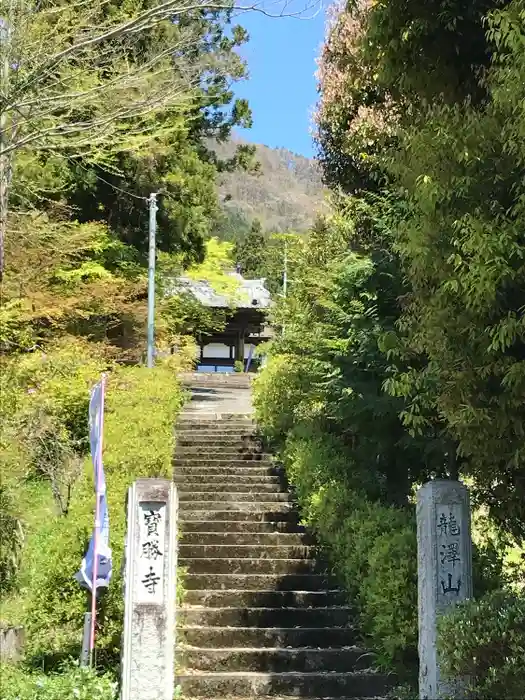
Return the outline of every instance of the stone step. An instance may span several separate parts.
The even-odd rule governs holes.
[[[181,463],[188,463],[186,466],[222,466],[243,466],[241,463],[248,467],[255,466],[259,463],[259,466],[275,466],[275,461],[271,459],[269,453],[259,452],[248,452],[240,450],[232,450],[224,448],[186,447],[180,447],[175,449],[173,455],[172,464]],[[216,462],[221,462],[224,464],[216,464]]]
[[[176,424],[174,429],[178,432],[182,431],[187,433],[194,434],[208,433],[215,436],[220,433],[224,434],[225,432],[232,433],[254,435],[258,434],[256,423],[240,420],[223,421],[213,424],[207,421],[194,421],[190,424]]]
[[[180,565],[187,568],[190,573],[201,574],[275,574],[314,573],[319,571],[319,565],[315,560],[299,559],[267,559],[233,558],[182,558],[178,559]]]
[[[216,490],[210,491],[203,491],[193,492],[178,488],[179,503],[187,502],[196,503],[210,502],[212,504],[220,506],[226,502],[265,504],[263,503],[289,503],[292,499],[291,495],[286,492],[252,492],[248,491],[244,492],[239,491],[231,492],[221,491],[219,494]]]
[[[252,445],[245,447],[242,443],[228,444],[221,445],[214,441],[209,444],[198,444],[193,441],[188,445],[181,444],[177,439],[175,446],[175,454],[203,454],[211,455],[216,454],[237,455],[238,460],[240,455],[247,454],[270,454],[267,452],[265,453],[262,447]]]
[[[342,605],[346,602],[344,594],[339,589],[327,589],[319,591],[247,590],[189,590],[185,592],[184,603],[188,605],[199,605],[213,607],[268,607],[273,608],[296,607],[305,607],[309,608],[326,607],[333,605]]]
[[[174,474],[174,479],[177,484],[179,489],[184,490],[201,490],[226,490],[231,489],[235,492],[238,488],[250,491],[255,488],[264,491],[271,489],[278,489],[282,488],[282,481],[278,476],[266,475],[251,475],[247,476],[229,475],[208,475],[205,480],[196,477],[189,474],[180,474],[177,469]]]
[[[268,460],[255,460],[201,459],[200,457],[197,459],[178,459],[174,460],[174,472],[184,474],[193,475],[197,478],[203,477],[203,480],[209,476],[254,476],[262,475],[273,476],[279,476],[283,473],[282,469]]]
[[[217,499],[219,494],[228,494],[233,495],[254,494],[279,494],[288,495],[286,491],[283,491],[278,479],[266,483],[259,480],[253,480],[250,482],[243,481],[235,483],[231,483],[229,479],[217,482],[211,482],[202,483],[201,481],[197,482],[179,476],[174,479],[178,486],[179,494],[180,495],[186,492],[196,493],[213,493]],[[280,500],[289,500],[287,499],[277,499]]]
[[[348,607],[310,608],[248,608],[234,607],[218,608],[186,607],[179,612],[181,622],[185,625],[209,627],[213,626],[226,627],[284,627],[289,628],[304,627],[308,628],[345,627],[354,627],[353,612]]]
[[[189,519],[186,514],[193,511],[205,516],[196,518],[197,519],[209,519],[206,514],[231,512],[231,519],[237,519],[256,520],[261,519],[259,516],[263,515],[266,520],[282,519],[282,516],[287,514],[297,519],[297,514],[291,503],[265,502],[231,501],[227,499],[221,500],[220,502],[204,501],[183,501],[179,503],[179,507],[181,515],[181,520]],[[217,519],[229,519],[224,516]],[[232,514],[236,514],[240,517],[237,518]]]
[[[258,700],[296,700],[296,697],[288,695],[278,694],[280,695],[273,695],[267,696],[263,695],[257,696]],[[339,697],[337,700],[391,700],[391,697],[377,697],[373,698],[367,697],[368,698],[358,697],[351,698],[345,697]],[[309,695],[305,695],[303,700],[336,700],[335,698]],[[253,696],[249,697],[245,696],[243,697],[239,696],[235,696],[235,700],[253,700]],[[215,697],[213,698],[208,698],[208,700],[225,700],[225,697]],[[231,697],[226,700],[233,700]]]
[[[328,588],[333,588],[333,582],[327,574],[317,574],[293,573],[285,575],[253,573],[249,574],[219,573],[186,573],[184,580],[186,590],[247,591],[271,590],[282,591],[301,591],[305,592],[322,591]]]
[[[299,672],[324,671],[328,669],[333,672],[343,672],[370,669],[374,663],[374,657],[356,645],[344,648],[336,649],[302,648],[260,648],[218,649],[183,647],[178,649],[178,662],[186,668],[194,668],[200,671],[213,672],[252,671],[259,672]]]
[[[213,386],[218,386],[228,388],[233,386],[249,388],[252,380],[253,374],[249,373],[223,373],[200,371],[201,372],[194,371],[190,372],[184,372],[179,375],[179,379],[183,385],[194,387],[200,386],[204,387]]]
[[[237,673],[195,673],[178,676],[176,682],[181,686],[182,694],[189,697],[238,697],[242,695],[253,697],[275,694],[285,694],[295,697],[321,697],[374,698],[387,692],[392,687],[393,679],[389,676],[371,671],[357,671],[342,673],[321,672],[297,673],[257,673],[253,672]]]
[[[183,644],[203,648],[229,647],[233,648],[246,647],[290,647],[295,648],[320,646],[324,648],[338,648],[352,646],[357,640],[355,629],[343,627],[313,628],[299,627],[295,628],[273,627],[221,627],[215,626],[207,627],[186,625],[180,632],[180,637]]]
[[[256,426],[252,423],[234,425],[227,423],[218,427],[210,425],[201,425],[197,423],[194,425],[183,427],[175,426],[176,434],[183,437],[190,437],[197,435],[206,437],[237,436],[257,436]]]
[[[258,435],[256,424],[249,421],[228,421],[218,424],[213,423],[210,421],[192,421],[188,423],[177,423],[175,426],[175,435]]]
[[[295,519],[291,518],[287,520],[277,521],[269,521],[223,520],[219,519],[209,520],[200,520],[196,519],[192,520],[181,521],[181,527],[184,537],[189,533],[202,533],[212,531],[217,535],[242,533],[251,534],[281,533],[304,534],[305,530],[303,526],[297,523],[297,517],[295,514]]]
[[[302,545],[272,544],[268,545],[240,544],[213,544],[209,545],[193,544],[187,544],[183,538],[179,547],[179,557],[183,559],[194,558],[229,558],[272,559],[304,559],[312,556],[312,547]]]
[[[191,419],[178,421],[175,425],[175,431],[193,432],[209,432],[214,434],[229,431],[254,433],[256,430],[256,425],[252,420],[239,418],[235,419],[233,418],[225,420],[217,420],[207,419],[203,417],[191,417]]]
[[[252,427],[238,427],[236,428],[219,428],[216,430],[211,430],[207,428],[199,428],[191,430],[179,430],[175,427],[175,437],[178,443],[182,440],[212,442],[216,440],[224,440],[228,441],[232,440],[241,442],[247,440],[251,442],[259,442],[263,439],[261,435],[256,432]]]
[[[313,538],[307,534],[301,533],[270,532],[264,533],[251,533],[237,532],[239,533],[209,532],[203,531],[201,532],[184,532],[181,542],[181,546],[190,545],[204,545],[208,546],[217,545],[228,545],[232,546],[239,545],[259,546],[263,545],[286,546],[307,546],[313,544]]]
[[[208,504],[204,504],[208,509],[196,508],[197,504],[183,503],[189,508],[181,508],[179,522],[182,523],[189,521],[207,521],[208,523],[216,521],[236,521],[260,523],[276,523],[281,522],[298,523],[298,515],[296,511],[282,506],[278,509],[274,507],[269,509],[264,509],[251,504],[245,504],[245,509],[227,509],[227,504],[222,504],[223,509],[219,510],[209,509]],[[193,506],[196,510],[190,510]]]
[[[243,449],[252,450],[255,448],[260,448],[256,451],[262,451],[262,440],[252,435],[232,435],[228,436],[220,435],[207,436],[196,432],[190,436],[186,436],[180,433],[176,434],[176,444],[179,446],[201,446],[205,447],[212,446],[219,446],[230,447],[233,449]]]

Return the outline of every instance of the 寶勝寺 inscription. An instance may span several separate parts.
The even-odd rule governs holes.
[[[155,603],[162,604],[163,600],[163,594],[165,531],[165,520],[166,514],[164,504],[148,503],[141,502],[139,508],[139,550],[138,575],[137,581],[139,602]]]

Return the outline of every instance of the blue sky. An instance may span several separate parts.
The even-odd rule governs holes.
[[[313,155],[313,146],[310,132],[312,111],[317,98],[315,77],[316,61],[324,34],[324,15],[321,11],[314,19],[280,18],[269,18],[253,11],[242,17],[241,23],[250,33],[250,42],[241,48],[241,53],[248,63],[250,78],[235,85],[236,96],[247,98],[252,109],[254,125],[252,129],[237,132],[245,139],[273,147],[284,147],[292,151],[309,157]]]

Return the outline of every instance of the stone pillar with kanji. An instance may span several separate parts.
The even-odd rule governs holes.
[[[124,592],[125,600],[122,666],[121,700],[172,700],[174,688],[175,617],[177,551],[176,530],[178,505],[175,486],[170,481],[162,479],[141,479],[134,483],[128,493]]]
[[[417,495],[418,582],[419,632],[419,694],[420,700],[436,700],[440,698],[463,698],[465,691],[465,679],[444,680],[440,673],[437,645],[437,619],[447,608],[472,597],[472,561],[471,514],[468,490],[461,482],[449,480],[434,480],[421,487]]]

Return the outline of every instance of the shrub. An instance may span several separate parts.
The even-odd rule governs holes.
[[[365,491],[361,473],[352,471],[352,465],[338,438],[298,427],[288,435],[282,455],[287,474],[296,491],[305,524],[317,535],[319,543],[325,547],[334,571],[359,613],[361,628],[382,665],[396,669],[408,678],[415,678],[418,660],[417,543],[414,507],[399,508],[370,500]],[[501,560],[496,560],[489,542],[485,548],[474,547],[474,569],[477,595],[495,589],[501,582]]]
[[[415,521],[411,512],[369,501],[352,480],[352,475],[344,470],[347,465],[335,439],[321,435],[302,436],[296,433],[289,436],[283,454],[283,458],[287,473],[296,490],[305,523],[317,536],[320,544],[325,545],[334,570],[359,613],[362,627],[381,663],[387,666],[402,665],[411,672],[417,660],[417,567]]]
[[[0,668],[2,700],[114,700],[118,697],[116,684],[109,675],[98,676],[88,669],[65,667],[62,672],[46,676],[41,673],[28,673],[25,669],[7,665]]]
[[[2,476],[12,491],[17,491],[28,478],[45,481],[49,485],[59,513],[67,513],[72,489],[81,472],[82,460],[88,449],[88,418],[89,389],[106,365],[95,347],[74,339],[51,343],[45,352],[35,352],[15,358],[6,364],[3,378],[0,435]]]
[[[104,436],[104,465],[107,482],[111,545],[113,552],[113,579],[109,590],[102,599],[98,618],[100,626],[97,638],[97,661],[99,665],[115,665],[120,652],[120,639],[123,611],[122,583],[120,575],[125,533],[125,501],[127,488],[138,477],[170,477],[174,440],[174,421],[183,401],[183,396],[170,369],[160,366],[152,370],[144,368],[117,368],[108,378]],[[92,530],[94,501],[91,458],[86,456],[83,473],[72,495],[69,513],[66,517],[49,517],[49,512],[43,511],[44,519],[34,523],[25,548],[20,582],[24,596],[21,622],[25,625],[28,635],[28,653],[41,660],[44,655],[49,663],[43,668],[54,667],[58,659],[78,654],[82,636],[83,615],[86,608],[86,594],[73,577],[79,567]]]
[[[23,389],[20,409],[23,416],[38,412],[52,416],[59,420],[73,442],[87,448],[89,388],[106,366],[102,356],[102,351],[96,352],[95,345],[69,337],[49,345],[44,352],[31,353],[17,361],[17,382]]]
[[[451,677],[464,676],[470,678],[470,690],[475,697],[481,700],[497,698],[504,700],[517,700],[523,698],[525,683],[525,596],[501,591],[488,594],[479,600],[469,601],[458,606],[439,620],[439,648],[443,673]]]
[[[322,364],[307,356],[297,357],[290,353],[274,354],[270,352],[264,370],[256,376],[254,384],[254,402],[258,421],[267,436],[280,445],[288,432],[302,420],[315,420],[321,416],[325,408],[325,401],[321,391],[317,391],[317,386],[322,378]]]

